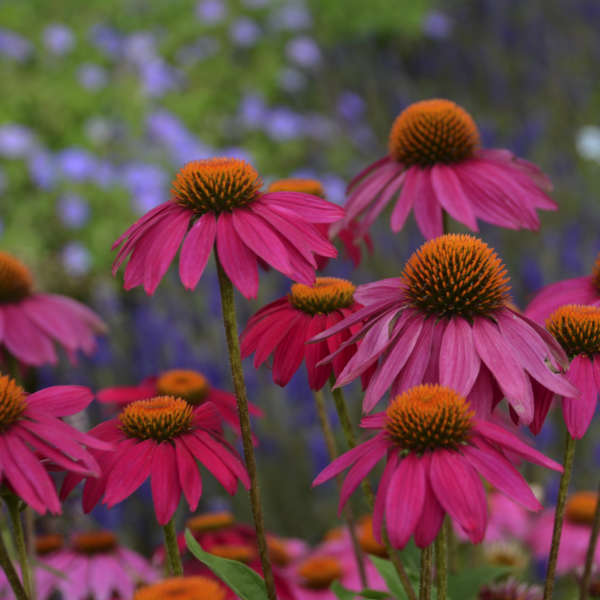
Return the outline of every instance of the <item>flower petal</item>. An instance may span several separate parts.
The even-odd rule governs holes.
[[[480,367],[480,360],[474,345],[472,329],[469,323],[461,317],[457,316],[449,320],[445,329],[439,353],[439,371],[440,383],[455,390],[463,396],[467,396],[475,383]]]
[[[575,388],[580,395],[576,397],[566,396],[562,399],[563,414],[567,428],[574,439],[581,439],[587,431],[596,410],[598,391],[594,375],[594,366],[591,358],[584,355],[578,355],[573,358],[567,374],[567,379]]]
[[[192,290],[196,287],[204,271],[212,250],[217,232],[216,220],[213,213],[204,213],[194,224],[187,234],[181,248],[179,263],[179,272],[181,281],[185,288]]]

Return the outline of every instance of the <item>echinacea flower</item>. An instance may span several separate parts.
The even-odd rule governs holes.
[[[539,586],[530,586],[513,578],[509,578],[508,580],[484,586],[479,592],[477,600],[543,600],[543,589]]]
[[[473,543],[482,542],[487,524],[487,509],[485,492],[480,476],[488,480],[497,490],[518,502],[531,511],[543,508],[522,476],[507,457],[506,453],[561,472],[561,466],[521,441],[518,437],[496,424],[477,419],[467,401],[455,391],[445,386],[425,384],[413,387],[393,399],[386,410],[363,419],[361,427],[378,431],[374,437],[340,456],[319,474],[312,485],[321,484],[351,467],[343,483],[340,496],[340,511],[359,484],[383,457],[387,460],[377,493],[373,517],[373,529],[376,540],[381,543],[381,530],[384,518],[392,545],[402,549],[413,535],[416,545],[422,548],[429,546],[437,535],[446,513],[458,524]]]
[[[421,382],[447,385],[466,397],[479,416],[488,418],[493,408],[503,397],[507,399],[513,415],[526,425],[533,421],[539,389],[576,397],[578,392],[559,374],[552,371],[546,361],[556,369],[567,364],[567,358],[562,348],[546,330],[511,307],[509,303],[509,282],[504,265],[494,251],[478,238],[469,235],[449,234],[424,243],[409,259],[401,276],[359,286],[353,296],[365,307],[313,339],[318,342],[362,322],[359,332],[351,336],[340,348],[361,339],[358,349],[335,382],[337,386],[345,385],[378,364],[369,381],[363,405],[363,412],[370,412],[388,389],[395,395]]]
[[[489,518],[484,540],[486,543],[507,542],[517,541],[522,543],[527,539],[532,526],[532,521],[530,513],[519,504],[513,501],[500,493],[493,492],[488,495]]]
[[[218,411],[212,403],[206,402],[195,408],[181,398],[167,396],[159,396],[146,400],[139,400],[128,404],[118,416],[95,427],[89,434],[113,443],[114,451],[95,453],[102,470],[102,476],[96,480],[87,479],[83,492],[83,508],[88,513],[104,495],[104,502],[110,508],[132,495],[150,476],[154,509],[159,524],[164,525],[172,518],[183,493],[192,511],[196,508],[202,492],[202,483],[197,461],[204,465],[231,495],[236,492],[238,480],[249,488],[248,474],[236,453],[222,436]],[[65,497],[83,477],[67,475],[60,496]]]
[[[585,564],[596,506],[598,501],[598,494],[590,491],[581,491],[573,494],[567,499],[564,521],[561,536],[556,571],[559,575],[577,570]],[[547,560],[550,551],[555,517],[555,510],[545,510],[533,524],[528,542],[536,558]],[[600,545],[597,545],[594,557],[594,565],[600,568]]]
[[[450,101],[442,99],[432,99],[414,103],[401,112],[395,121],[390,132],[388,155],[376,161],[359,173],[349,184],[344,224],[358,218],[361,222],[362,231],[366,231],[381,212],[393,199],[397,198],[391,217],[391,229],[399,232],[412,208],[419,229],[427,240],[443,234],[443,211],[473,231],[478,231],[477,219],[511,229],[525,228],[536,231],[540,226],[536,209],[554,210],[558,207],[545,193],[553,189],[547,177],[532,163],[516,157],[509,150],[497,149],[487,150],[481,149],[478,129],[471,116],[461,107]]]
[[[227,596],[227,590],[223,585],[214,579],[201,576],[192,576],[188,577],[174,577],[166,579],[158,583],[140,588],[133,597],[133,600],[165,600],[166,597],[170,600],[225,600]]]
[[[242,359],[254,353],[254,367],[258,367],[272,355],[273,381],[281,386],[286,386],[304,360],[306,367],[310,389],[320,390],[331,375],[339,376],[350,359],[356,351],[356,344],[351,344],[338,354],[330,364],[317,366],[320,361],[328,355],[335,352],[359,329],[358,325],[318,343],[306,344],[307,340],[335,325],[363,307],[354,301],[355,286],[347,280],[330,277],[318,277],[313,286],[297,283],[292,286],[289,294],[265,306],[251,317],[240,337]]]
[[[234,395],[223,390],[213,387],[203,374],[191,369],[172,369],[161,373],[157,376],[145,378],[138,386],[122,386],[102,389],[97,394],[97,398],[101,403],[111,404],[122,407],[136,400],[148,399],[157,396],[173,396],[182,398],[194,407],[206,402],[211,402],[216,407],[225,422],[229,424],[239,434],[240,428],[236,400]],[[255,404],[249,403],[249,414],[256,416],[262,416],[262,412]]]
[[[43,544],[37,543],[35,547],[44,550],[38,557],[41,565],[36,576],[39,597],[44,600],[50,597],[54,591],[60,591],[63,597],[75,600],[86,600],[91,597],[97,600],[110,600],[114,597],[126,599],[131,597],[139,584],[155,582],[159,578],[158,573],[143,556],[120,545],[115,535],[109,531],[96,531],[76,534],[67,548],[51,544],[58,540],[58,536],[49,536],[40,540]],[[46,571],[43,577],[41,571]]]
[[[546,327],[562,346],[571,361],[566,372],[566,378],[580,393],[579,397],[563,396],[562,401],[563,416],[570,435],[575,439],[581,439],[586,432],[595,413],[600,385],[600,306],[565,305],[552,312],[546,323]],[[549,408],[552,400],[552,394],[545,394],[542,421]]]
[[[9,376],[3,374],[0,378],[0,482],[8,487],[27,504],[41,514],[48,511],[54,514],[61,514],[61,506],[53,483],[45,466],[57,467],[70,473],[94,478],[100,475],[100,468],[93,455],[95,451],[86,449],[109,450],[111,445],[92,436],[82,433],[61,420],[65,416],[72,415],[82,410],[93,400],[90,389],[79,386],[57,386],[46,388],[29,395]]]
[[[8,253],[0,251],[0,344],[22,363],[34,366],[58,362],[54,342],[63,347],[70,358],[74,361],[77,351],[81,350],[90,355],[96,348],[95,335],[105,331],[105,326],[101,319],[91,310],[82,304],[66,296],[36,292],[32,275],[25,265]]]
[[[591,275],[563,280],[546,286],[539,291],[527,307],[524,313],[530,318],[542,324],[556,309],[564,305],[573,304],[600,306],[600,253],[596,259]]]
[[[352,220],[340,228],[335,223],[318,225],[322,232],[332,241],[339,237],[346,255],[356,267],[361,263],[362,255],[361,243],[363,240],[368,252],[373,253],[373,245],[371,237],[368,232],[359,232],[360,226],[356,220]],[[269,185],[268,192],[274,192],[286,191],[307,193],[325,199],[325,191],[320,181],[314,179],[294,178],[288,178],[275,181]],[[317,258],[318,271],[323,270],[329,261],[328,257],[321,256]]]
[[[247,299],[256,297],[258,289],[258,272],[257,263],[259,259],[292,279],[309,285],[314,282],[317,256],[336,257],[337,251],[319,229],[318,224],[335,222],[343,217],[343,209],[313,195],[294,192],[260,193],[262,181],[253,167],[244,161],[230,158],[213,158],[187,163],[177,174],[172,186],[173,198],[151,210],[128,229],[113,245],[113,249],[121,246],[113,266],[113,275],[129,256],[124,279],[125,290],[142,284],[146,292],[152,295],[180,247],[179,274],[185,288],[194,289],[201,277],[214,245],[224,270],[234,285]]]

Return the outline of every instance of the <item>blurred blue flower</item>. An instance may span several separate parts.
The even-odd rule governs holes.
[[[43,32],[43,38],[45,47],[53,53],[59,55],[63,55],[67,53],[73,48],[75,40],[73,32],[70,28],[63,24],[54,23],[47,26]]]
[[[451,35],[453,28],[453,20],[443,12],[438,10],[431,10],[424,17],[422,28],[425,35],[431,38],[438,39],[445,39]]]
[[[340,94],[337,103],[337,113],[343,118],[349,121],[354,121],[363,116],[366,106],[365,102],[360,95],[350,91],[345,91]]]
[[[304,117],[304,128],[307,135],[315,139],[322,140],[330,139],[334,132],[334,124],[325,116],[317,113],[313,113]]]
[[[137,32],[128,36],[125,40],[123,50],[125,58],[132,63],[139,66],[149,61],[155,60],[157,57],[156,45],[154,37],[151,33],[145,32]]]
[[[95,157],[86,150],[79,148],[72,147],[61,151],[56,156],[59,169],[66,178],[77,181],[81,181],[91,177],[97,165]]]
[[[62,261],[64,269],[69,275],[76,276],[82,276],[89,272],[91,265],[91,256],[89,251],[81,242],[70,242],[62,249]]]
[[[44,150],[37,150],[32,153],[28,161],[28,169],[31,180],[41,189],[50,189],[54,184],[56,180],[56,167],[55,162],[51,154]]]
[[[243,47],[249,47],[255,44],[255,43],[262,33],[255,21],[246,17],[243,17],[236,20],[230,27],[230,38],[234,44]]]
[[[322,184],[328,200],[334,203],[342,205],[345,200],[347,182],[336,174],[330,173],[321,177],[320,180]]]
[[[268,113],[265,125],[267,134],[273,139],[277,141],[281,141],[293,139],[298,137],[302,134],[304,123],[301,115],[286,107],[274,108]]]
[[[168,199],[168,175],[163,169],[156,165],[145,163],[134,163],[127,166],[123,173],[123,181],[131,194],[134,208],[142,213],[147,211]]]
[[[295,68],[288,67],[281,70],[279,74],[279,81],[281,88],[288,92],[293,93],[298,92],[304,88],[307,83],[307,79],[304,73]]]
[[[30,42],[22,36],[14,32],[7,29],[0,28],[0,54],[17,61],[22,62],[28,59],[34,50]]]
[[[150,113],[147,119],[147,126],[149,134],[156,139],[168,146],[172,146],[177,144],[191,135],[179,118],[165,109]]]
[[[108,79],[107,71],[102,67],[96,64],[90,63],[84,63],[79,67],[77,75],[79,83],[85,88],[89,90],[98,90],[106,86]]]
[[[90,141],[99,144],[105,144],[113,137],[115,129],[110,120],[101,116],[89,117],[84,126],[85,132]]]
[[[82,227],[88,222],[90,215],[90,209],[89,205],[84,198],[76,194],[63,195],[58,201],[57,206],[58,215],[65,226],[76,229]]]
[[[525,291],[530,293],[539,290],[543,285],[543,272],[537,259],[532,256],[524,256],[521,261],[520,270],[521,277],[523,280],[526,290]]]
[[[317,66],[321,60],[321,52],[318,45],[312,38],[305,36],[300,36],[289,41],[286,46],[286,56],[291,60],[302,67],[311,68]]]
[[[90,28],[90,38],[93,45],[94,45],[106,55],[114,58],[122,52],[123,40],[121,35],[113,28],[109,26],[101,24],[96,24]]]
[[[24,126],[17,124],[9,123],[4,125],[0,126],[0,155],[9,158],[22,158],[32,151],[35,145],[34,137],[30,129]]]
[[[156,97],[161,96],[170,90],[176,87],[178,78],[176,71],[161,59],[155,59],[145,63],[139,68],[144,90],[148,95]]]
[[[244,96],[240,104],[239,113],[241,119],[245,126],[251,129],[258,128],[264,120],[267,113],[267,108],[262,97],[256,94],[251,93]]]
[[[313,22],[310,14],[302,2],[294,2],[283,6],[272,15],[270,19],[270,24],[274,29],[281,30],[297,30],[309,28]]]
[[[200,38],[194,43],[182,46],[177,52],[176,57],[178,63],[188,66],[195,62],[204,60],[213,56],[219,52],[220,46],[219,40],[210,36],[205,36]]]
[[[117,179],[117,173],[115,167],[108,161],[104,160],[95,162],[94,168],[90,175],[90,179],[101,187],[107,187],[113,185]]]
[[[202,0],[196,4],[196,14],[197,18],[207,24],[214,24],[223,20],[226,14],[226,8],[222,0]]]

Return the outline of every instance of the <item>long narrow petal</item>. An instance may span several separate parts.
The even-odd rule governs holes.
[[[204,213],[194,224],[186,236],[181,248],[179,263],[179,272],[181,281],[185,288],[192,290],[196,287],[204,271],[213,247],[217,231],[216,220],[213,213]]]
[[[480,360],[475,348],[471,326],[463,317],[453,317],[447,324],[442,340],[439,356],[439,371],[440,383],[455,390],[463,396],[467,396],[475,383],[480,367]]]
[[[202,483],[199,469],[194,458],[185,445],[181,443],[175,443],[175,450],[179,482],[191,511],[195,511],[202,493]]]
[[[312,344],[305,344],[304,349],[304,355],[308,378],[309,387],[314,390],[320,390],[326,383],[332,368],[328,365],[316,366],[328,353],[328,347],[326,342]],[[315,315],[311,318],[306,331],[306,339],[310,339],[315,335],[326,328],[327,319],[327,315]]]
[[[170,442],[156,444],[152,459],[151,474],[151,488],[154,507],[159,525],[165,525],[172,517],[179,503],[181,493],[181,489],[177,473],[177,466],[174,449]]]
[[[3,341],[9,351],[18,359],[27,365],[40,366],[47,363],[54,364],[58,361],[51,339],[30,320],[20,309],[18,305],[6,304],[3,306],[4,320],[4,337]]]
[[[301,365],[304,358],[304,353],[307,330],[311,321],[310,315],[298,312],[293,325],[274,351],[273,366],[273,381],[277,384],[283,387],[287,385],[292,377]]]
[[[429,454],[425,454],[422,458],[423,467],[425,476],[425,496],[423,508],[421,516],[415,528],[414,535],[415,544],[420,548],[426,548],[435,540],[442,525],[445,516],[445,512],[437,499],[430,482],[430,462],[431,458]]]
[[[576,439],[581,439],[586,432],[592,420],[596,409],[598,394],[594,373],[594,368],[592,359],[584,355],[576,355],[572,361],[567,376],[568,380],[574,386],[577,396],[566,395],[563,399],[562,403],[565,422],[571,436]]]
[[[338,221],[344,217],[345,212],[343,208],[333,203],[309,194],[298,192],[281,191],[262,194],[260,200],[274,210],[277,210],[281,214],[310,223],[333,223]]]
[[[447,213],[457,221],[464,224],[473,231],[478,231],[477,222],[470,202],[463,189],[459,179],[454,171],[453,167],[442,164],[435,164],[431,170],[431,183],[438,200]]]
[[[415,192],[414,213],[417,224],[420,230],[426,239],[430,239],[441,236],[443,233],[442,210],[431,184],[430,177],[430,169],[426,169],[418,168],[418,178],[415,184],[416,191]]]
[[[235,451],[226,441],[224,438],[217,439],[205,431],[197,431],[196,436],[204,442],[206,446],[210,448],[240,481],[245,488],[249,490],[250,484],[249,476],[245,467]]]
[[[389,452],[386,464],[378,486],[373,514],[373,519],[372,526],[375,539],[382,544],[382,528],[384,523],[386,500],[390,482],[398,466],[398,452]]]
[[[84,386],[69,385],[65,386],[53,386],[34,393],[27,396],[27,403],[30,408],[39,408],[52,415],[58,417],[73,415],[81,411],[89,405],[93,399],[93,395],[90,389]]]
[[[394,160],[387,155],[372,163],[360,171],[349,183],[347,187],[347,192],[350,192],[355,185],[361,180],[375,170]]]
[[[406,170],[402,190],[392,213],[391,218],[390,225],[393,232],[399,232],[402,228],[411,209],[417,203],[421,201],[419,196],[421,183],[421,175],[419,167],[413,166]]]

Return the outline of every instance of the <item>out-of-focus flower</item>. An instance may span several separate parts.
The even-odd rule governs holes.
[[[296,31],[301,29],[305,29],[311,26],[312,22],[311,16],[309,12],[302,2],[293,1],[281,7],[272,13],[270,20],[271,27],[278,30],[285,30]]]
[[[28,161],[28,167],[30,176],[35,185],[43,189],[48,189],[52,188],[56,180],[56,167],[55,160],[49,152],[42,150],[37,150],[32,153]]]
[[[146,292],[152,295],[181,245],[179,277],[187,289],[195,288],[203,273],[214,244],[224,271],[245,297],[256,297],[258,289],[258,258],[293,279],[309,285],[313,284],[316,265],[315,256],[334,256],[338,253],[319,231],[317,224],[334,222],[342,217],[343,212],[340,208],[317,197],[294,192],[260,193],[262,181],[251,165],[238,159],[215,158],[189,163],[179,171],[173,183],[173,199],[158,206],[135,223],[113,244],[113,248],[121,247],[113,266],[113,274],[130,257],[125,273],[125,288],[130,289],[143,284]]]
[[[33,134],[27,127],[16,124],[8,124],[0,126],[0,156],[7,158],[22,158],[28,155],[35,147],[35,142]]]
[[[443,12],[438,10],[431,10],[425,14],[422,27],[425,35],[431,38],[438,39],[446,39],[451,35],[454,24],[452,18]]]
[[[473,231],[478,231],[477,219],[506,228],[538,230],[539,226],[538,210],[556,210],[557,206],[545,193],[551,190],[550,181],[537,166],[515,156],[507,150],[496,149],[486,150],[480,148],[479,131],[471,116],[459,106],[447,100],[435,99],[413,103],[397,117],[390,132],[388,155],[371,164],[357,175],[348,185],[347,220],[359,218],[363,227],[367,230],[384,208],[396,198],[396,203],[391,216],[391,227],[394,232],[401,230],[411,209],[423,235],[429,240],[444,233],[443,211]]]
[[[267,113],[267,108],[262,97],[256,94],[249,94],[244,96],[240,104],[239,113],[241,119],[246,127],[250,129],[256,129],[261,126]]]
[[[229,31],[231,40],[234,44],[243,47],[248,47],[253,46],[261,35],[261,29],[255,21],[247,17],[242,17],[233,22]]]
[[[345,119],[349,121],[355,121],[363,116],[366,107],[365,102],[360,95],[350,91],[346,91],[339,95],[337,106],[337,112]]]
[[[386,458],[386,466],[379,485],[373,517],[373,530],[376,540],[381,543],[381,529],[384,517],[392,546],[403,548],[413,535],[416,545],[422,548],[430,545],[437,535],[446,513],[458,523],[474,544],[482,541],[487,523],[486,497],[480,474],[500,491],[530,510],[538,510],[542,507],[522,476],[507,457],[506,453],[560,472],[562,467],[522,441],[515,435],[493,423],[476,419],[467,401],[452,389],[437,385],[419,385],[394,398],[385,411],[362,419],[361,428],[377,430],[377,435],[334,460],[315,480],[313,485],[321,484],[351,466],[340,493],[340,511],[359,484],[382,458]]]
[[[94,156],[82,148],[72,147],[61,151],[56,157],[57,164],[64,177],[77,181],[82,181],[91,177],[97,166],[97,162]]]
[[[543,591],[541,587],[536,585],[530,586],[513,578],[509,578],[508,580],[501,582],[484,586],[479,592],[478,596],[478,600],[543,600]]]
[[[91,267],[92,261],[92,257],[87,247],[80,242],[73,241],[66,244],[63,248],[61,253],[62,263],[66,272],[73,276],[77,277],[82,276],[88,273]]]
[[[122,52],[124,41],[121,35],[112,27],[102,24],[94,24],[90,30],[90,38],[93,44],[111,58],[115,58]]]
[[[312,38],[305,36],[301,36],[292,39],[287,43],[285,51],[287,56],[290,60],[303,67],[308,68],[312,68],[318,65],[321,60],[321,52],[318,45]]]
[[[195,407],[182,398],[171,396],[158,396],[147,400],[139,400],[128,404],[118,416],[93,428],[88,434],[114,444],[114,451],[94,453],[102,469],[102,478],[86,480],[83,492],[83,508],[88,513],[104,495],[103,502],[111,508],[129,497],[150,477],[154,509],[159,524],[164,525],[172,518],[183,494],[192,511],[196,509],[202,492],[202,484],[197,461],[204,465],[230,494],[234,494],[239,480],[248,489],[250,484],[247,472],[234,450],[221,435],[221,416],[214,404],[207,402]],[[84,478],[70,473],[65,479],[61,493],[63,498]]]
[[[140,74],[144,90],[149,96],[160,97],[170,90],[174,89],[177,85],[178,81],[178,73],[162,59],[158,58],[145,62],[140,67]]]
[[[90,389],[79,386],[56,386],[43,389],[29,395],[9,376],[3,374],[0,378],[0,470],[2,483],[41,515],[48,511],[54,514],[61,514],[61,506],[53,483],[45,467],[50,464],[64,470],[84,476],[98,477],[101,472],[97,462],[85,447],[109,451],[111,445],[79,431],[63,422],[60,417],[72,415],[84,409],[93,400]]]
[[[92,91],[96,91],[105,87],[108,81],[108,75],[105,69],[99,65],[91,63],[85,63],[80,66],[77,75],[79,83],[85,88]]]
[[[214,579],[202,576],[190,576],[188,577],[172,577],[152,585],[140,588],[133,597],[133,600],[163,600],[166,598],[185,600],[189,599],[198,600],[225,600],[227,596],[227,590],[223,585]]]
[[[80,228],[86,224],[90,215],[90,208],[88,203],[80,196],[76,194],[68,194],[60,198],[57,205],[58,213],[61,220],[67,227],[74,228]]]
[[[600,162],[600,127],[592,125],[582,127],[577,133],[576,140],[576,148],[578,152],[583,158]]]
[[[278,79],[282,89],[290,93],[298,92],[304,88],[307,83],[307,79],[306,75],[296,68],[287,67],[281,70]]]
[[[267,134],[274,140],[279,141],[284,141],[294,139],[300,137],[304,131],[304,121],[303,116],[288,108],[284,107],[277,107],[268,113],[265,125]]]
[[[43,38],[45,47],[53,53],[59,55],[65,55],[73,48],[75,40],[72,30],[70,28],[63,24],[54,23],[46,26],[43,32]]]
[[[359,332],[349,339],[363,338],[359,348],[336,381],[337,386],[344,385],[361,375],[379,361],[378,367],[369,382],[362,409],[369,413],[390,387],[393,396],[419,383],[439,383],[451,387],[467,398],[479,417],[488,418],[497,403],[506,398],[514,417],[529,426],[540,407],[538,396],[544,390],[566,395],[578,393],[560,374],[551,371],[546,360],[557,369],[568,364],[568,359],[561,347],[547,331],[509,306],[509,281],[503,263],[493,250],[482,241],[470,235],[448,234],[427,242],[410,257],[401,276],[359,286],[354,298],[366,307],[313,339],[322,340],[362,321]]]
[[[34,292],[34,283],[30,272],[24,265],[10,254],[0,252],[0,317],[4,325],[0,339],[0,343],[23,364],[38,366],[45,364],[58,362],[53,341],[63,346],[73,361],[77,351],[81,350],[90,355],[96,348],[95,335],[105,331],[105,325],[95,313],[82,304],[65,296]]]
[[[220,42],[215,37],[205,36],[200,38],[194,43],[182,46],[177,52],[176,58],[179,63],[187,66],[199,61],[204,60],[218,53],[220,48]]]
[[[503,494],[497,493],[492,493],[488,495],[489,514],[489,518],[485,536],[485,543],[517,541],[521,543],[525,542],[528,538],[531,528],[531,514],[519,504],[514,502]]]
[[[214,24],[223,20],[226,15],[226,7],[222,0],[202,0],[196,4],[196,15],[199,20],[206,24]]]
[[[0,28],[0,54],[19,62],[23,62],[29,58],[33,52],[33,48],[30,42],[22,36],[8,29]]]

